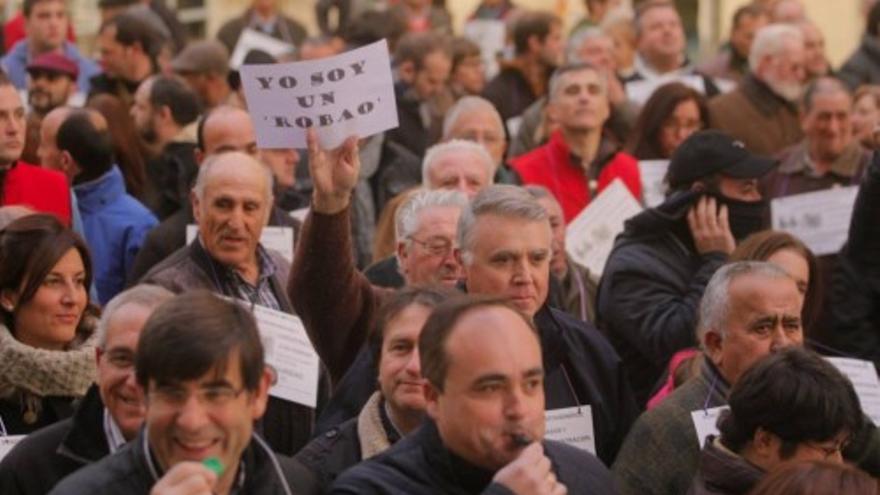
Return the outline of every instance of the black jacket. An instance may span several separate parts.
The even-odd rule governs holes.
[[[143,276],[155,266],[179,249],[186,245],[186,226],[195,223],[191,202],[187,201],[182,208],[165,219],[158,225],[148,232],[141,248],[138,252],[126,279],[126,285],[130,287],[138,283]],[[299,235],[300,222],[279,208],[274,207],[269,219],[268,225],[292,227],[294,231],[294,243]]]
[[[545,305],[535,316],[535,322],[541,334],[541,343],[545,373],[545,402],[548,410],[589,404],[592,409],[597,457],[610,466],[625,436],[638,413],[621,361],[614,349],[598,331],[588,323],[582,322],[560,310]],[[377,374],[369,350],[365,347],[342,379],[319,421],[317,430],[321,431],[356,416],[375,389]]]
[[[318,481],[322,491],[326,492],[337,478],[348,469],[364,460],[364,456],[375,455],[381,451],[378,444],[384,451],[402,438],[386,415],[383,398],[367,403],[364,410],[372,408],[379,417],[374,426],[370,418],[370,411],[364,412],[315,438],[294,457],[312,471]],[[366,454],[362,441],[367,443]],[[382,437],[378,441],[376,437]]]
[[[433,143],[428,126],[423,122],[420,111],[421,101],[415,98],[409,86],[399,82],[395,87],[395,92],[398,120],[398,127],[385,132],[387,140],[398,144],[417,156],[422,157],[429,146]]]
[[[627,221],[623,232],[617,238],[600,281],[597,304],[599,328],[603,330],[620,355],[639,404],[644,405],[669,360],[676,351],[694,346],[698,306],[706,285],[716,270],[727,261],[727,256],[720,252],[701,255],[696,252],[685,215],[693,199],[690,194],[672,196],[659,207],[647,210]]]
[[[832,287],[830,299],[832,346],[848,355],[874,361],[876,366],[880,366],[880,272],[880,228],[876,220],[880,215],[880,155],[876,151],[861,185],[853,210],[847,243],[841,251],[832,278]]]
[[[159,479],[151,473],[162,474],[147,446],[143,431],[140,436],[118,452],[86,467],[66,478],[49,493],[56,495],[71,495],[86,494],[91,495],[148,494],[151,488]],[[293,459],[273,454],[264,441],[254,436],[242,455],[245,469],[244,484],[239,493],[258,495],[314,494],[318,493],[313,477],[300,463]]]
[[[42,495],[47,493],[63,478],[86,465],[97,461],[109,454],[109,449],[103,427],[104,409],[97,386],[92,386],[72,417],[41,429],[29,435],[16,446],[0,463],[0,493],[7,495]]]
[[[765,475],[764,471],[741,457],[718,446],[716,437],[709,436],[703,449],[700,454],[700,464],[699,469],[689,491],[689,495],[746,495],[760,480]]]
[[[399,264],[396,256],[392,255],[376,262],[364,269],[364,274],[369,281],[374,285],[381,287],[394,288],[401,288],[405,285],[405,281],[399,270]]]
[[[491,482],[494,473],[473,466],[445,448],[433,422],[427,421],[418,431],[403,439],[386,452],[360,464],[343,474],[331,489],[330,494],[438,494],[455,495],[472,494],[499,495],[512,493],[505,487]],[[557,479],[565,485],[571,494],[603,495],[616,493],[610,474],[606,468],[592,456],[583,451],[557,442],[544,441],[544,454],[551,459]]]

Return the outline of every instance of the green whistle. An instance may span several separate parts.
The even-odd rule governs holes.
[[[224,470],[223,465],[219,458],[215,457],[209,457],[202,461],[203,466],[214,472],[218,477],[222,475]]]

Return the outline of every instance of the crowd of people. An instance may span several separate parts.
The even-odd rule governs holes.
[[[569,30],[555,13],[523,9],[510,0],[482,0],[465,25],[500,27],[504,35],[494,48],[469,28],[458,34],[442,0],[316,1],[317,33],[284,14],[279,0],[256,0],[209,39],[194,39],[162,0],[101,0],[96,58],[78,50],[65,0],[24,0],[22,11],[4,25],[0,101],[0,494],[452,494],[875,495],[880,493],[880,434],[862,381],[854,384],[840,357],[875,381],[880,354],[880,150],[880,2],[864,1],[865,34],[854,54],[838,69],[826,57],[823,34],[799,0],[755,0],[735,10],[727,43],[705,60],[691,61],[681,14],[672,0],[585,0],[586,16]],[[306,130],[307,148],[261,148],[239,69],[242,65],[314,61],[380,41],[389,43],[398,127],[368,136],[350,136],[337,148],[322,147],[316,129]],[[816,252],[814,241],[771,226],[771,200],[845,188],[856,198],[834,219],[842,247]],[[631,195],[644,209],[625,221],[599,271],[571,253],[570,244],[601,242],[569,228],[603,193]],[[234,58],[253,34],[272,37],[287,53],[250,48]],[[662,184],[649,181],[646,167],[661,167]]]

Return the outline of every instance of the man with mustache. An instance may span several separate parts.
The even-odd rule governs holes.
[[[331,488],[331,494],[445,493],[476,494],[500,493],[554,495],[569,493],[614,494],[615,490],[607,469],[589,453],[561,443],[545,440],[545,368],[541,340],[532,320],[506,299],[459,297],[440,305],[433,311],[419,337],[419,354],[425,378],[424,396],[429,418],[418,431],[399,442],[385,453],[346,472]]]
[[[0,492],[9,495],[43,495],[67,475],[120,449],[129,441],[136,437],[144,420],[145,407],[142,390],[135,380],[134,360],[137,352],[137,341],[147,319],[156,307],[174,295],[170,292],[158,286],[140,285],[119,294],[105,306],[98,329],[96,384],[91,388],[72,417],[33,433],[15,447],[0,463]]]
[[[745,75],[736,89],[711,100],[709,104],[710,126],[723,131],[744,143],[748,150],[759,155],[770,156],[799,141],[803,135],[798,115],[797,103],[801,97],[806,75],[805,71],[806,55],[802,32],[794,25],[776,24],[760,28],[751,46],[749,56],[749,73]]]
[[[28,78],[26,95],[30,109],[27,117],[26,140],[25,148],[22,154],[24,160],[33,163],[41,163],[38,154],[41,138],[41,126],[44,119],[52,110],[68,104],[75,106],[81,105],[85,97],[83,93],[78,92],[77,77],[79,70],[74,62],[65,56],[60,54],[49,52],[37,57],[27,65]]]
[[[280,253],[263,247],[260,241],[263,229],[269,218],[273,203],[271,170],[254,157],[238,151],[210,155],[200,166],[191,196],[192,208],[198,228],[198,237],[152,268],[140,282],[161,285],[175,293],[204,289],[249,303],[292,314],[294,310],[284,290],[290,265]],[[263,421],[263,433],[274,451],[291,455],[305,445],[311,437],[314,420],[314,408],[272,397]]]

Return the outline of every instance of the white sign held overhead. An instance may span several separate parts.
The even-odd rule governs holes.
[[[284,257],[288,262],[292,263],[294,254],[294,231],[292,227],[274,226],[264,226],[262,232],[260,242],[264,248],[270,249],[276,251]],[[198,233],[198,226],[190,223],[186,228],[186,241],[188,245],[194,240]]]
[[[853,207],[858,190],[858,186],[847,186],[783,197],[771,201],[772,228],[789,232],[799,238],[817,255],[835,254],[841,249],[847,238]]]
[[[262,51],[277,59],[294,52],[296,47],[294,45],[287,43],[265,34],[251,28],[245,28],[242,32],[230,58],[229,64],[232,69],[239,69],[242,65],[247,54],[254,50]]]
[[[850,379],[858,396],[863,412],[869,416],[875,424],[880,424],[880,380],[873,362],[853,358],[827,357],[826,359],[830,362],[842,373]]]
[[[665,199],[665,195],[666,187],[664,181],[669,164],[669,160],[643,160],[638,162],[642,186],[643,201],[647,208],[652,208],[662,204]]]
[[[266,362],[274,371],[276,379],[270,390],[270,394],[281,399],[294,402],[314,408],[317,402],[319,370],[319,359],[300,319],[292,315],[260,306],[254,306],[253,313],[257,323],[264,348]]]
[[[717,425],[718,420],[722,412],[730,409],[729,406],[720,406],[715,408],[703,409],[691,412],[692,420],[695,427],[699,449],[703,449],[707,437],[711,435],[718,436],[719,432]]]
[[[545,411],[545,439],[559,441],[586,451],[594,455],[596,454],[593,422],[591,406],[586,405]]]
[[[566,240],[566,252],[578,263],[589,269],[591,274],[601,275],[617,235],[623,231],[625,221],[643,210],[641,206],[620,179],[616,179],[595,198],[588,205],[567,227]]]
[[[386,40],[381,41],[332,57],[302,62],[266,65],[245,65],[240,68],[242,83],[260,148],[306,148],[306,129],[315,128],[321,145],[325,148],[335,148],[351,135],[363,138],[396,127],[398,122],[389,55]]]

